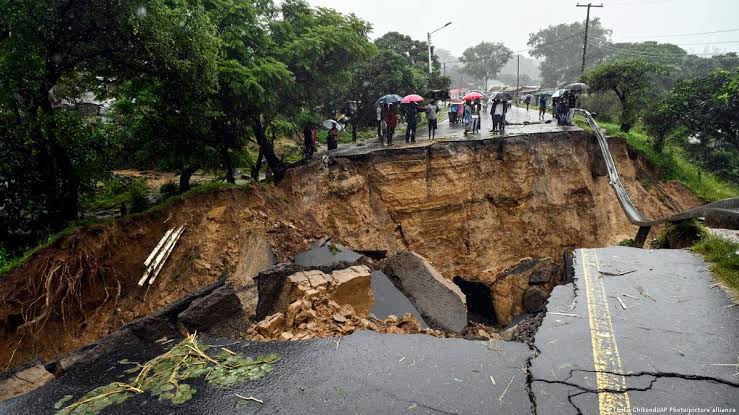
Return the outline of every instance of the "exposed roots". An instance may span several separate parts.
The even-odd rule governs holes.
[[[0,297],[0,317],[11,331],[15,330],[34,335],[38,334],[50,319],[58,319],[62,321],[66,332],[70,335],[76,335],[84,325],[87,319],[99,311],[102,306],[112,300],[117,301],[121,294],[122,286],[119,276],[115,269],[105,264],[111,255],[110,239],[106,232],[100,232],[95,239],[96,246],[92,250],[87,247],[79,247],[79,249],[61,251],[56,255],[47,255],[44,261],[33,261],[31,266],[25,273],[25,279],[18,279],[4,288]],[[20,311],[20,323],[14,327],[9,323],[11,310]]]

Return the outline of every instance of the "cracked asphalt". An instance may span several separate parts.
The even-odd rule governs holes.
[[[574,283],[556,287],[547,306],[547,313],[533,343],[487,342],[435,338],[422,335],[395,335],[359,332],[340,339],[261,343],[205,338],[206,342],[251,355],[275,352],[282,356],[274,371],[261,380],[228,388],[216,388],[196,379],[192,384],[198,391],[190,402],[178,406],[142,394],[105,410],[104,414],[248,414],[252,413],[365,414],[615,414],[651,410],[666,414],[681,409],[733,410],[739,409],[739,338],[737,322],[738,309],[715,283],[701,258],[686,250],[648,250],[620,247],[576,250],[574,262]],[[53,404],[68,393],[77,397],[96,387],[125,378],[120,360],[145,361],[163,352],[162,346],[132,337],[118,343],[97,360],[79,364],[45,386],[23,396],[0,403],[1,414],[33,414],[54,413]],[[261,399],[265,403],[248,402],[235,397],[236,393]]]
[[[535,344],[538,354],[532,361],[531,374],[537,414],[622,413],[653,407],[696,408],[729,408],[739,411],[739,347],[738,312],[722,289],[716,286],[701,257],[685,250],[650,250],[620,247],[577,250],[574,262],[575,284],[556,287],[550,298],[545,319],[536,335]],[[598,296],[604,308],[597,306]]]

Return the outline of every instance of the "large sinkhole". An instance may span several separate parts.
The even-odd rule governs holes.
[[[332,239],[364,255],[371,272],[383,270],[383,256],[411,250],[424,257],[446,281],[460,291],[467,304],[463,319],[468,328],[478,324],[502,331],[522,318],[539,312],[554,286],[561,282],[562,252],[572,248],[608,246],[634,237],[636,230],[626,219],[611,188],[597,144],[589,134],[575,130],[539,136],[504,138],[489,146],[487,142],[436,142],[433,146],[364,152],[356,155],[335,154],[293,167],[280,184],[197,193],[160,209],[112,223],[83,227],[32,256],[27,263],[5,277],[0,296],[6,301],[0,312],[0,364],[11,367],[40,357],[49,360],[93,342],[135,320],[160,311],[225,278],[239,298],[222,307],[233,315],[206,312],[186,322],[202,333],[220,320],[234,322],[224,336],[242,336],[269,316],[255,313],[259,299],[253,276],[272,267],[273,257],[289,269],[297,256],[315,243]],[[283,326],[271,339],[294,340],[301,332],[284,329],[293,317],[319,335],[342,335],[357,329],[372,329],[391,315],[372,315],[370,306],[357,305],[354,315],[325,299],[319,283],[307,302],[288,307],[298,299],[282,304],[272,327]],[[700,203],[685,187],[653,181],[645,188],[639,179],[655,177],[621,140],[608,141],[623,182],[644,213],[655,217]],[[443,316],[450,313],[436,294],[424,295],[412,292],[411,287],[394,285],[417,308],[419,327],[400,316],[378,328],[387,332],[413,332],[437,325],[419,305],[426,300]],[[183,225],[187,228],[152,286],[140,287],[136,284],[146,269],[143,263],[168,229]],[[60,284],[77,281],[71,297],[45,291],[47,277],[54,271]],[[338,328],[322,334],[311,312],[315,303],[322,319]],[[339,293],[350,300],[359,288],[349,285]],[[313,268],[329,275],[342,269]],[[48,307],[38,304],[49,293]],[[369,279],[358,286],[369,288]],[[231,298],[221,289],[222,298]]]
[[[468,281],[459,276],[454,276],[453,281],[462,291],[466,298],[467,312],[468,320],[488,325],[495,325],[496,322],[491,291],[489,286],[481,282],[475,281]]]

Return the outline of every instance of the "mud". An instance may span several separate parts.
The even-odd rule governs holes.
[[[31,260],[5,278],[0,291],[0,366],[11,367],[39,357],[46,361],[90,343],[133,320],[164,307],[187,294],[235,273],[249,249],[249,235],[259,235],[268,241],[279,262],[287,261],[327,235],[357,251],[389,254],[408,249],[423,255],[446,277],[492,284],[499,273],[524,257],[560,259],[565,249],[612,245],[637,234],[621,211],[604,175],[594,139],[583,132],[562,133],[505,139],[495,143],[454,142],[439,146],[332,158],[327,163],[317,160],[292,170],[279,186],[254,185],[195,195],[145,214],[84,228],[38,252]],[[623,140],[611,140],[610,146],[625,185],[643,213],[658,216],[701,203],[683,185],[658,183],[644,161],[629,152]],[[153,286],[148,291],[135,285],[144,270],[143,261],[168,228],[186,224],[185,233]],[[71,302],[52,301],[46,306],[43,286],[50,271],[62,267],[67,278],[76,278]],[[234,286],[249,284],[249,280],[233,282]],[[35,324],[22,325],[43,315]]]

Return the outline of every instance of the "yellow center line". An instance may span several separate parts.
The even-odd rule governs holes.
[[[582,262],[588,311],[588,315],[597,387],[600,390],[625,391],[623,392],[602,392],[598,393],[599,401],[599,414],[604,415],[631,413],[631,406],[629,396],[626,390],[626,378],[622,375],[623,369],[604,287],[601,279],[593,275],[591,268],[598,270],[598,261],[595,251],[582,249]]]

